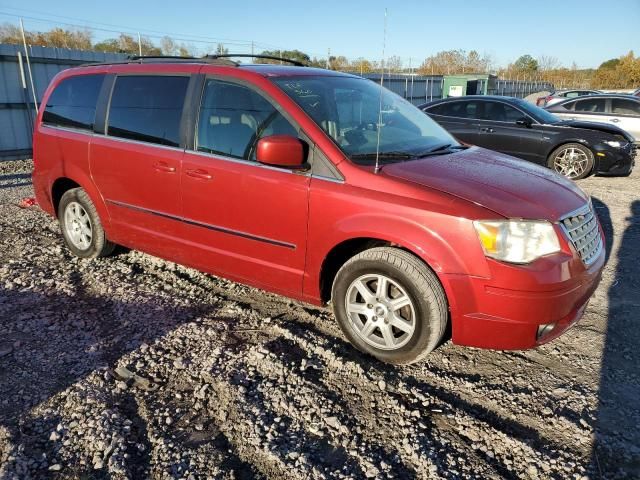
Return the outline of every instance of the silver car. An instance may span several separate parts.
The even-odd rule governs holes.
[[[636,142],[640,142],[640,98],[627,95],[600,94],[596,95],[569,99],[545,108],[561,118],[583,120],[613,124],[625,130],[635,138]]]
[[[554,104],[558,103],[570,98],[575,98],[580,96],[593,95],[602,93],[596,90],[575,89],[573,90],[560,90],[552,92],[547,96],[538,98],[535,105],[542,107],[550,106]]]

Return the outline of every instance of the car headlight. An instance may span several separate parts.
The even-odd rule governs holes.
[[[560,244],[555,230],[552,224],[546,221],[512,220],[492,221],[474,221],[473,223],[486,256],[506,262],[517,263],[529,263],[542,256],[560,251]]]
[[[622,148],[626,147],[627,143],[628,142],[623,142],[615,140],[608,140],[603,142],[604,143],[614,148]]]

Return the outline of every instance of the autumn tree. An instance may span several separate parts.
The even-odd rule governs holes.
[[[309,55],[299,50],[265,50],[260,54],[274,57],[293,60],[306,64],[310,64],[311,62]],[[279,60],[271,60],[265,59],[261,62],[270,63],[279,63]]]
[[[88,30],[71,30],[59,28],[54,28],[46,32],[25,31],[25,39],[27,44],[30,45],[85,50],[92,50],[92,32]],[[16,26],[9,24],[4,24],[0,26],[0,43],[18,44],[22,44],[22,35],[20,29]]]
[[[143,56],[157,56],[162,55],[162,50],[154,45],[152,41],[144,36],[140,38],[140,44],[138,43],[138,39],[123,33],[118,38],[105,40],[94,45],[94,49],[98,51],[116,53],[126,53],[134,55],[138,55],[141,49]]]
[[[475,50],[468,52],[464,50],[449,50],[439,52],[431,56],[426,58],[418,69],[418,73],[425,74],[443,75],[465,73],[485,73],[489,71],[493,62],[490,56],[486,54],[481,55]]]

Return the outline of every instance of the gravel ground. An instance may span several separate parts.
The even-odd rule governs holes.
[[[17,202],[32,194],[29,161],[0,162],[0,479],[56,478],[482,478],[563,479],[640,478],[640,310],[638,248],[640,244],[640,174],[626,178],[591,178],[579,184],[591,194],[608,234],[610,256],[603,281],[581,322],[558,340],[536,350],[520,352],[485,351],[445,344],[420,364],[406,367],[387,366],[357,352],[344,341],[331,313],[223,280],[133,250],[93,262],[74,259],[63,246],[58,224],[36,207],[20,209]]]

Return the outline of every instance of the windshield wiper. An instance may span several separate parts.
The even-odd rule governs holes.
[[[389,152],[381,152],[377,155],[380,160],[385,159],[397,160],[408,159],[413,159],[417,157],[412,154],[406,152],[392,151]],[[363,160],[376,159],[376,153],[374,152],[367,153],[353,154],[348,158],[358,160]]]

